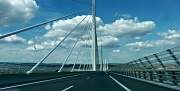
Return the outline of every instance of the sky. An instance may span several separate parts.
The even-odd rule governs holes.
[[[105,59],[110,63],[122,63],[127,62],[150,55],[174,47],[179,46],[180,42],[180,11],[180,1],[178,0],[112,0],[96,0],[96,10],[97,36],[98,46],[102,45],[103,53],[103,59]],[[67,63],[73,63],[77,57],[78,54],[81,54],[78,59],[79,64],[83,60],[89,60],[85,62],[90,62],[90,59],[86,58],[92,56],[87,52],[92,50],[89,48],[85,48],[84,46],[89,47],[92,43],[87,34],[91,32],[89,28],[91,21],[91,15],[89,15],[90,9],[86,11],[73,16],[44,25],[21,33],[4,38],[5,39],[0,39],[0,62],[37,62],[40,60],[56,45],[87,15],[89,16],[79,26],[73,34],[64,42],[49,56],[45,62],[52,63],[62,63],[66,60],[69,53],[81,32],[82,28],[86,28],[90,32],[84,33],[81,37],[82,39],[77,42],[77,46],[72,53],[71,57],[69,58]],[[23,28],[39,23],[64,16],[87,8],[91,7],[91,4],[87,4],[81,3],[84,2],[91,3],[91,0],[80,0],[81,2],[75,2],[72,0],[0,0],[0,35],[1,35]]]

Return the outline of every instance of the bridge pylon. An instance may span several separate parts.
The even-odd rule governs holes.
[[[96,27],[96,9],[95,0],[92,0],[92,26],[93,24],[92,33],[92,43],[93,41],[92,46],[92,65],[93,71],[96,71],[97,69],[97,64],[99,64],[98,50],[97,40]]]

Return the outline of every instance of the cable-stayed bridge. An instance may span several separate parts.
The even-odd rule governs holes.
[[[18,30],[2,35],[0,37],[1,40],[20,34],[24,35],[24,37],[29,36],[28,32],[38,27],[65,19],[72,16],[79,14],[84,14],[83,19],[78,21],[72,29],[66,32],[66,36],[60,38],[56,38],[56,42],[51,43],[52,39],[50,39],[49,43],[45,42],[39,44],[45,45],[50,50],[43,52],[42,58],[34,58],[38,54],[38,51],[44,48],[43,46],[32,44],[27,50],[37,51],[37,54],[30,55],[32,59],[40,60],[36,63],[16,63],[2,62],[0,65],[0,91],[64,91],[159,91],[180,91],[180,46],[173,48],[141,58],[121,64],[110,64],[99,55],[97,54],[102,54],[102,49],[98,52],[97,38],[96,29],[96,25],[95,0],[92,0],[92,8],[88,8],[59,18],[37,24]],[[42,63],[46,61],[56,60],[60,60],[51,55],[56,55],[64,62],[54,64],[46,63]],[[59,52],[63,52],[67,47],[71,48],[65,56],[59,55]],[[32,36],[37,38],[36,34],[30,34]],[[78,0],[73,0],[78,2]],[[73,26],[69,26],[70,28]],[[59,32],[60,34],[63,32]],[[51,45],[52,47],[48,47]],[[43,41],[43,39],[40,40]]]

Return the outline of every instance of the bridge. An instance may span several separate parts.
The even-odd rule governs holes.
[[[77,23],[75,27],[68,31],[67,35],[61,38],[57,38],[58,40],[53,47],[54,48],[49,48],[48,52],[45,52],[45,56],[39,59],[38,63],[31,63],[25,62],[21,63],[17,62],[0,62],[0,91],[180,91],[180,46],[179,46],[156,53],[124,63],[118,64],[111,64],[107,62],[107,60],[103,59],[102,54],[103,50],[101,45],[101,51],[98,51],[96,25],[95,0],[92,0],[92,7],[73,13],[66,15],[62,17],[40,23],[2,35],[0,35],[0,40],[13,36],[17,34],[28,34],[28,30],[29,31],[35,28],[60,20],[67,18],[74,15],[80,14],[83,12],[88,12],[84,18]],[[55,60],[52,55],[58,55],[58,50],[62,50],[66,48],[63,43],[69,42],[73,42],[71,49],[64,59],[62,57],[63,63],[44,63],[44,61],[48,61]],[[41,47],[38,45],[33,45],[28,49],[39,51]],[[78,35],[78,39],[77,37],[76,40],[72,40],[74,35]],[[85,24],[83,28],[79,28],[81,24]],[[74,50],[78,51],[77,54]],[[78,0],[73,1],[79,2]],[[67,41],[68,39],[72,41]],[[35,55],[33,55],[32,60]],[[88,14],[92,13],[92,15]]]

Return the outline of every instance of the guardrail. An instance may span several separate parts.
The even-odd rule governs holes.
[[[6,62],[0,62],[0,74],[24,74],[29,70],[36,64],[34,63],[20,63],[14,62],[16,63]],[[62,65],[63,64],[58,64],[44,63],[45,64],[40,64],[37,69],[35,69],[33,73],[54,73],[58,72],[58,71]],[[66,64],[62,70],[62,72],[71,72],[72,68],[73,68],[73,64]],[[79,64],[74,67],[74,71],[79,71]],[[84,65],[80,68],[82,69]]]
[[[153,81],[176,86],[180,86],[180,46],[174,48],[168,49],[164,51],[150,55],[136,60],[131,61],[122,65],[119,68],[118,66],[118,70],[121,74],[133,77],[140,78]]]
[[[6,62],[4,63],[0,63],[0,74],[19,74],[23,73],[23,74],[27,72],[29,70],[35,65],[31,63],[10,63]],[[41,65],[33,72],[36,73],[49,73],[56,72],[57,69],[58,71],[61,66],[62,65],[51,65],[45,64],[47,65]]]
[[[20,84],[33,82],[45,80],[49,79],[53,79],[57,78],[70,76],[74,75],[85,74],[84,72],[62,72],[60,73],[33,73],[28,75],[24,74],[1,74],[0,77],[0,88],[3,87],[14,85]],[[8,90],[9,91],[15,91],[13,90]],[[7,91],[7,90],[3,90],[3,91]]]

